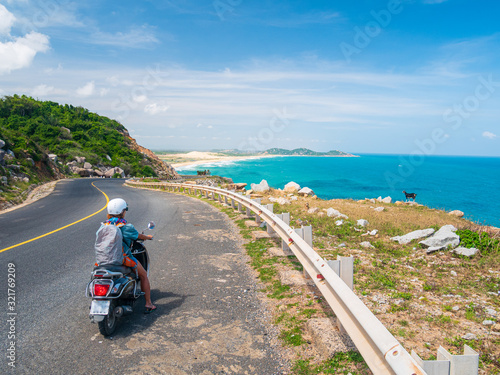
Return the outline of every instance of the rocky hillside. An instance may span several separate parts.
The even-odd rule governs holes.
[[[159,159],[149,150],[137,144],[123,125],[106,117],[100,116],[83,108],[46,101],[38,101],[28,97],[14,95],[0,99],[0,208],[22,201],[30,189],[43,182],[68,177],[115,177],[138,176],[166,178],[174,178],[178,175],[173,168]]]

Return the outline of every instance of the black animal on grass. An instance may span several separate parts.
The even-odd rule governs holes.
[[[408,199],[413,199],[414,202],[416,198],[416,194],[414,193],[408,193],[405,191],[403,191],[404,195],[405,193],[406,201],[408,201]]]

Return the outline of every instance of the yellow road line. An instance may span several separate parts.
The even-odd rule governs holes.
[[[109,201],[108,197],[103,191],[98,188],[92,182],[92,185],[104,195],[106,199],[106,203],[103,208],[96,212],[79,220],[67,225],[47,233],[26,241],[0,250],[0,253],[9,250],[13,248],[18,247],[23,245],[37,240],[50,235],[64,229],[81,222],[101,212],[106,208]]]

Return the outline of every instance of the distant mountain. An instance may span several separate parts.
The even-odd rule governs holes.
[[[356,156],[351,154],[336,150],[332,150],[327,152],[318,152],[305,148],[299,148],[291,150],[284,149],[280,148],[272,148],[262,152],[262,154],[273,155],[277,155],[300,156],[345,156],[343,157]]]

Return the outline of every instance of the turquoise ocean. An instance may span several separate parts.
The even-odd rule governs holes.
[[[391,196],[393,201],[406,199],[402,191],[417,194],[417,202],[432,208],[463,211],[467,219],[482,224],[500,227],[500,158],[485,157],[426,156],[363,154],[358,157],[275,157],[188,166],[176,169],[180,174],[195,175],[197,170],[209,169],[212,174],[232,178],[234,182],[247,182],[250,189],[250,183],[258,183],[264,178],[272,188],[283,188],[286,183],[293,181],[304,187],[310,187],[321,199],[359,199]]]

